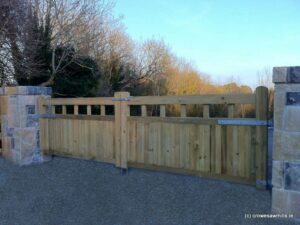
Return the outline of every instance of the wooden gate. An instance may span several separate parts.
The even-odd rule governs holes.
[[[268,90],[264,87],[257,87],[255,94],[239,94],[195,96],[158,96],[132,97],[126,92],[117,92],[113,98],[102,98],[40,99],[40,109],[43,114],[40,120],[40,127],[41,147],[45,154],[53,154],[92,159],[112,163],[121,168],[134,167],[141,167],[218,178],[256,185],[260,187],[266,187],[267,148],[267,122]],[[255,118],[237,118],[237,105],[251,104],[255,109]],[[211,117],[211,105],[225,105],[227,109],[227,118],[222,118]],[[203,116],[199,117],[190,117],[187,110],[190,105],[202,105]],[[168,109],[171,105],[181,111],[179,116],[168,116]],[[150,115],[150,109],[154,107],[159,114],[155,116]],[[137,117],[130,114],[133,110],[141,112]],[[112,111],[114,115],[107,115],[108,111]]]

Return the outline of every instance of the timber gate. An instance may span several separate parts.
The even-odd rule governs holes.
[[[40,133],[41,147],[44,153],[89,159],[112,163],[121,168],[125,169],[129,167],[139,167],[211,177],[251,184],[261,187],[266,187],[267,149],[267,124],[268,102],[268,89],[264,87],[258,87],[253,94],[202,95],[198,96],[153,96],[131,97],[128,92],[117,92],[114,97],[86,98],[48,98],[40,97],[39,102],[39,109],[42,114],[40,120]],[[253,106],[255,113],[255,118],[239,118],[236,106],[248,104]],[[211,105],[224,105],[227,109],[227,116],[221,118],[211,117],[210,112]],[[201,105],[203,113],[202,117],[189,117],[187,108],[191,105]],[[178,117],[168,116],[168,107],[171,105],[178,108],[179,113]],[[149,108],[154,106],[157,108],[158,115],[150,117]],[[130,112],[134,108],[141,112],[138,116],[133,116]]]

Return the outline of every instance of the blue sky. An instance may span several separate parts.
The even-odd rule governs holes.
[[[240,82],[254,87],[257,81],[257,71],[276,66],[285,66],[300,65],[300,0],[116,0],[116,6],[113,12],[117,15],[123,15],[123,22],[130,36],[135,40],[144,40],[150,38],[163,39],[176,54],[194,62],[199,70],[210,75],[214,81],[225,82],[230,76],[238,77]]]

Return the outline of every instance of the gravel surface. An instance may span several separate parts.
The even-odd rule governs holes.
[[[198,224],[209,225],[264,224],[297,224],[287,220],[245,219],[245,213],[270,213],[271,197],[269,192],[258,190],[251,186],[236,184],[190,176],[179,175],[135,169],[130,169],[126,175],[121,175],[120,170],[111,165],[88,161],[56,157],[45,164],[22,167],[15,166],[0,158],[0,225],[91,225],[95,224],[114,225],[141,225],[145,224],[188,225]]]

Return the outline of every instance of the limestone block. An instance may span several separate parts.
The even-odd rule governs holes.
[[[5,158],[6,159],[7,159],[16,164],[19,164],[20,165],[21,160],[21,156],[20,151],[12,149],[8,151],[7,151],[4,156]]]
[[[287,92],[299,92],[300,88],[300,84],[275,84],[274,103],[274,128],[281,129],[283,129],[283,118],[284,112],[286,105],[286,96]]]
[[[52,89],[48,87],[44,87],[30,86],[17,86],[15,87],[4,87],[4,95],[51,95],[52,93]]]
[[[20,165],[28,165],[28,164],[41,162],[43,161],[43,157],[42,157],[40,149],[36,147],[37,148],[29,149],[24,149],[21,151],[20,160]]]
[[[283,111],[283,122],[282,120],[283,125],[283,129],[286,131],[296,132],[300,132],[300,107],[298,106],[286,106]]]
[[[300,162],[285,162],[284,165],[284,170],[285,188],[287,190],[292,190],[299,191],[300,193]],[[300,202],[299,203],[300,205]]]
[[[20,113],[18,109],[19,109],[18,104],[18,100],[17,96],[9,96],[7,104],[7,112],[6,116],[7,126],[10,127],[19,127],[20,123]]]
[[[274,67],[273,70],[273,83],[286,83],[287,79],[288,67]]]
[[[34,127],[38,128],[39,122],[39,116],[37,115],[29,115],[27,116],[26,127]]]
[[[37,109],[37,100],[38,96],[17,96],[18,104],[19,102],[17,111],[19,112],[19,127],[23,128],[28,126],[28,124],[31,124],[30,126],[32,126],[32,124],[29,120],[31,119],[29,118],[28,120],[28,116],[33,114],[28,114],[31,113],[36,113]]]
[[[276,213],[283,214],[281,213],[288,214],[293,214],[294,218],[300,218],[300,192],[290,191],[285,190],[281,189],[273,188],[272,191],[272,213]]]
[[[273,159],[276,160],[285,160],[289,161],[300,160],[300,132],[290,132],[282,130],[276,129],[274,129],[273,148]]]
[[[290,83],[300,83],[300,67],[298,66],[294,67],[289,67],[288,69],[287,78],[287,82]]]
[[[30,95],[52,95],[52,89],[48,87],[40,87],[31,86],[27,87],[27,94]]]
[[[278,188],[283,188],[284,180],[284,165],[283,161],[273,161],[272,174],[272,183],[273,187]]]
[[[18,149],[22,151],[31,150],[31,151],[35,148],[37,147],[36,130],[36,128],[35,128],[29,127],[31,128],[15,128],[14,130],[15,148],[16,149]]]
[[[7,95],[14,95],[18,93],[18,87],[4,87],[4,94]]]
[[[15,128],[4,127],[6,128],[2,129],[2,136],[7,137],[13,137],[14,129]]]

